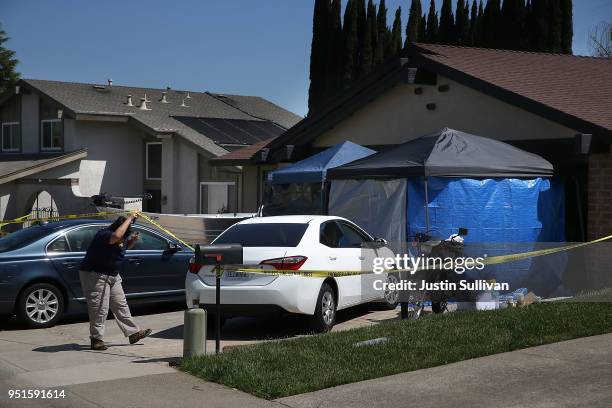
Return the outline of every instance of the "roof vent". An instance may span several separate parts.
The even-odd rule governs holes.
[[[113,81],[110,77],[109,79],[107,79],[108,85],[110,88],[113,84]]]
[[[167,99],[167,92],[162,92],[160,102],[163,103],[169,103]]]
[[[183,98],[181,105],[179,106],[183,107],[187,107],[185,108],[189,107],[185,102],[186,98],[184,100]]]
[[[145,92],[144,97],[145,102],[152,102],[147,98],[147,94]]]
[[[132,102],[132,95],[127,95],[127,98],[126,105],[131,107],[134,106]]]
[[[151,109],[147,107],[147,103],[146,96],[143,98],[141,98],[141,104],[139,108],[141,110],[148,111],[146,110],[151,110]]]
[[[191,99],[191,97],[189,92],[188,90],[186,97],[186,99]]]

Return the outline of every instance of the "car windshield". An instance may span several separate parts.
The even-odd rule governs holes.
[[[215,240],[213,244],[240,244],[244,247],[296,247],[302,238],[309,224],[293,223],[258,223],[256,224],[240,224],[232,226]]]
[[[23,247],[49,234],[51,230],[44,226],[32,226],[10,234],[4,237],[0,238],[0,253],[6,252],[18,249]]]

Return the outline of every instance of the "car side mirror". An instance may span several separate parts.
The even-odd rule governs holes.
[[[388,245],[388,241],[386,239],[379,237],[378,237],[374,239],[374,247],[376,248],[380,248],[384,247]]]
[[[169,242],[167,246],[166,253],[170,253],[172,254],[181,251],[182,248],[178,245],[176,243],[170,242]]]

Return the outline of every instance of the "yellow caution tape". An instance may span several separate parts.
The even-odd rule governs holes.
[[[171,237],[175,239],[194,252],[194,248],[189,244],[183,240],[176,236],[176,235],[166,228],[162,226],[158,223],[146,215],[142,213],[136,213],[145,220],[153,225],[157,228]]]
[[[256,268],[223,268],[224,271],[230,271],[242,273],[249,273],[284,276],[288,275],[292,276],[313,277],[320,278],[354,276],[374,273],[371,271],[337,271],[303,270],[271,270]],[[548,255],[582,247],[605,241],[612,239],[612,234],[592,241],[574,244],[556,248],[552,248],[515,254],[511,254],[485,258],[484,265],[490,265],[499,264],[517,261],[540,256]],[[412,270],[399,270],[398,269],[385,271],[385,273],[392,273],[415,272]]]

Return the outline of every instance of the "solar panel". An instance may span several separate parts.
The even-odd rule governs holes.
[[[185,117],[174,117],[187,126],[213,140],[216,144],[223,145],[228,144],[251,145],[263,140],[278,136],[286,130],[275,123],[268,121],[246,120],[213,118]]]

